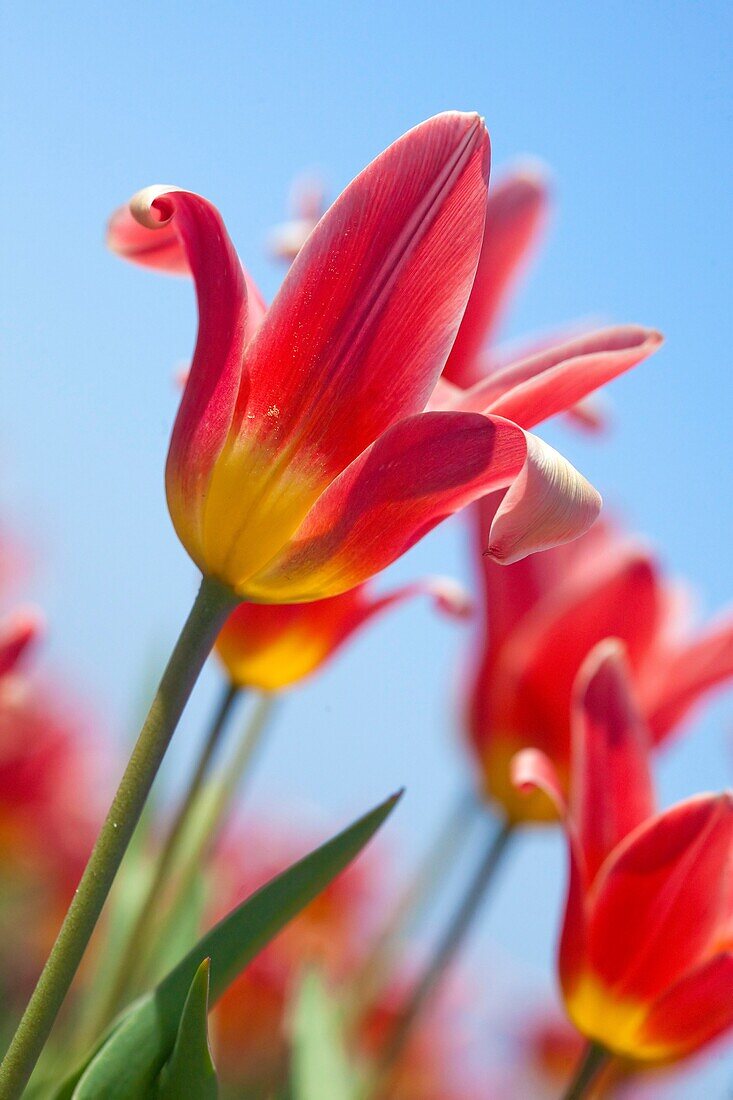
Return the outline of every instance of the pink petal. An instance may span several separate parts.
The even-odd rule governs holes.
[[[589,528],[598,516],[601,505],[600,496],[561,455],[537,437],[526,432],[527,458],[522,471],[512,483],[497,510],[489,532],[488,555],[502,564],[510,564],[529,554],[573,540]]]
[[[322,494],[285,550],[247,583],[249,597],[276,602],[309,600],[346,590],[386,567],[448,515],[495,488],[510,485],[511,500],[499,531],[491,534],[490,544],[508,559],[555,539],[576,536],[594,520],[599,505],[596,492],[557,455],[560,473],[535,441],[510,422],[472,414],[426,413],[400,421],[372,445]],[[543,476],[552,482],[549,489],[541,482]]]
[[[241,391],[236,418],[243,445],[278,458],[270,461],[273,485],[287,465],[295,477],[322,489],[387,428],[401,417],[423,410],[446,359],[467,302],[480,251],[489,164],[489,141],[484,125],[476,115],[447,112],[415,127],[381,154],[347,188],[320,221],[296,259],[246,356],[251,385]]]
[[[550,798],[556,809],[560,818],[564,818],[567,813],[567,804],[563,787],[553,763],[548,756],[538,749],[523,749],[513,757],[511,764],[511,777],[513,785],[520,791],[527,794],[534,790],[540,790]]]
[[[535,245],[545,218],[548,201],[547,185],[543,177],[535,171],[524,170],[513,173],[491,189],[487,203],[483,245],[474,283],[468,305],[445,369],[446,379],[464,388],[471,385],[481,377],[478,355],[493,334],[500,314]]]
[[[733,953],[727,952],[715,956],[687,975],[662,995],[652,1008],[643,1025],[641,1040],[662,1057],[668,1059],[682,1057],[699,1048],[733,1026]]]
[[[507,417],[527,428],[534,427],[542,421],[571,408],[594,391],[651,355],[661,345],[662,337],[659,333],[635,325],[601,330],[576,338],[506,367],[490,376],[466,392],[456,407],[469,411],[482,411]]]
[[[617,640],[607,640],[600,643],[589,653],[576,678],[572,703],[572,754],[571,813],[576,824],[589,878],[593,878],[607,856],[633,829],[654,815],[655,803],[649,759],[649,737],[631,690],[630,677],[623,647]]]
[[[730,876],[733,871],[733,795],[701,795],[677,805],[645,823],[628,836],[605,863],[593,887],[589,948],[591,966],[613,995],[643,1002],[660,996],[688,972],[709,957],[729,919]]]

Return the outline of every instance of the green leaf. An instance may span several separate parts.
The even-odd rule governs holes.
[[[346,1051],[340,1008],[328,991],[320,974],[313,971],[307,973],[300,987],[295,1004],[292,1028],[293,1038],[291,1079],[291,1100],[359,1100],[362,1090],[362,1082],[355,1067],[351,1065]]]
[[[157,1076],[172,1051],[187,994],[202,958],[211,958],[210,998],[213,1005],[244,968],[280,930],[326,887],[358,854],[389,815],[399,798],[399,794],[389,799],[341,833],[272,880],[215,926],[161,983],[132,1006],[104,1045],[69,1078],[55,1095],[55,1100],[71,1096],[75,1100],[142,1100],[153,1097]]]
[[[205,959],[195,974],[184,1007],[171,1057],[160,1073],[159,1086],[159,1100],[180,1100],[185,1097],[195,1100],[217,1100],[219,1092],[216,1072],[209,1047],[207,1021],[210,978],[210,959]]]

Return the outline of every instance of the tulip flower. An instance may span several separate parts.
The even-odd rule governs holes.
[[[165,269],[182,265],[181,254],[197,285],[200,334],[174,429],[167,467],[167,500],[179,538],[202,571],[249,601],[277,603],[303,602],[339,594],[360,584],[392,562],[445,517],[493,489],[506,490],[487,545],[491,556],[504,562],[578,535],[591,524],[600,506],[597,494],[559,455],[504,416],[462,411],[425,412],[463,316],[481,250],[488,179],[489,137],[477,116],[446,112],[411,130],[358,176],[312,231],[265,317],[215,208],[198,195],[168,187],[149,188],[132,199],[131,215],[148,233],[148,244],[123,215],[112,220],[110,244],[129,259]]]
[[[699,631],[686,614],[681,588],[665,577],[650,550],[641,541],[623,536],[609,524],[598,524],[579,541],[500,569],[479,552],[495,503],[487,499],[472,515],[477,564],[482,591],[481,637],[465,689],[467,732],[485,795],[500,804],[511,821],[555,820],[555,809],[540,791],[527,798],[519,797],[510,780],[509,763],[515,753],[526,746],[541,749],[551,760],[565,787],[569,774],[571,742],[569,720],[572,686],[581,664],[594,645],[608,637],[618,637],[626,644],[633,685],[655,745],[666,742],[680,727],[704,695],[733,676],[733,617],[730,613]]]
[[[572,700],[573,741],[570,792],[567,802],[551,759],[535,749],[523,750],[512,763],[513,779],[519,789],[542,789],[564,818],[568,839],[570,878],[559,953],[559,975],[566,1009],[575,1026],[588,1040],[617,1056],[650,1063],[673,1061],[692,1053],[733,1025],[733,792],[695,796],[662,812],[656,812],[649,763],[649,737],[631,691],[631,676],[620,643],[611,639],[594,648],[579,672]]]
[[[362,585],[337,596],[305,604],[269,605],[242,603],[232,612],[218,638],[215,648],[232,684],[239,688],[253,688],[269,692],[288,688],[314,673],[335,655],[351,636],[377,615],[414,595],[426,594],[432,597],[438,610],[459,618],[466,617],[470,612],[468,597],[456,583],[440,577],[408,585],[382,595],[373,592],[370,585]]]

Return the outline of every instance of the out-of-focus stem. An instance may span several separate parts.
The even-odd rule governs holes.
[[[505,822],[495,832],[479,863],[466,892],[452,917],[427,966],[408,998],[386,1043],[378,1062],[376,1080],[378,1085],[383,1084],[398,1061],[404,1050],[417,1020],[436,991],[463,942],[478,913],[514,833],[513,823]]]
[[[610,1056],[607,1050],[600,1044],[589,1042],[582,1056],[572,1080],[563,1094],[563,1100],[583,1100],[587,1095],[589,1090],[597,1079],[601,1071],[609,1062]]]
[[[348,1017],[355,1022],[378,995],[384,984],[400,946],[409,930],[414,926],[433,897],[466,837],[478,807],[474,792],[462,792],[419,865],[417,870],[376,939],[354,978],[348,1000]]]
[[[204,577],[192,609],[174,649],[73,899],[42,973],[0,1067],[0,1097],[4,1100],[16,1100],[23,1092],[77,971],[174,731],[203,665],[228,614],[237,603],[233,594],[218,583]]]

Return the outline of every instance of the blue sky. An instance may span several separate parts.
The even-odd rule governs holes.
[[[0,391],[0,503],[35,546],[40,566],[33,591],[49,611],[51,658],[90,693],[116,738],[127,736],[144,688],[170,645],[193,593],[194,573],[170,528],[163,497],[163,463],[176,399],[171,373],[189,354],[196,326],[190,287],[127,268],[105,252],[102,233],[108,212],[141,186],[163,180],[200,191],[219,204],[242,255],[269,296],[282,274],[265,253],[267,229],[282,218],[290,179],[303,169],[319,170],[334,194],[377,152],[412,124],[444,108],[477,109],[488,119],[496,171],[518,156],[537,156],[551,166],[557,205],[546,249],[507,322],[509,338],[587,315],[654,325],[667,334],[661,354],[613,386],[614,432],[602,442],[584,440],[551,424],[544,431],[661,550],[671,569],[690,578],[709,612],[733,600],[733,512],[730,501],[731,74],[732,14],[724,2],[547,3],[341,4],[317,0],[309,4],[17,5],[5,12],[2,49],[3,249]],[[332,669],[291,699],[253,787],[253,803],[296,817],[304,808],[319,822],[338,823],[399,785],[409,786],[390,839],[397,868],[421,849],[435,816],[467,779],[453,720],[460,632],[417,603],[384,620],[355,644]],[[508,980],[510,957],[517,957],[521,984],[545,986],[564,869],[558,837],[528,837],[470,951]],[[710,707],[659,768],[664,800],[731,782],[733,705],[730,698]],[[436,531],[391,571],[395,579],[435,571],[466,575],[460,524]],[[170,771],[175,781],[218,683],[214,669],[205,676],[177,740]],[[722,1064],[709,1070],[721,1097],[733,1071]]]

